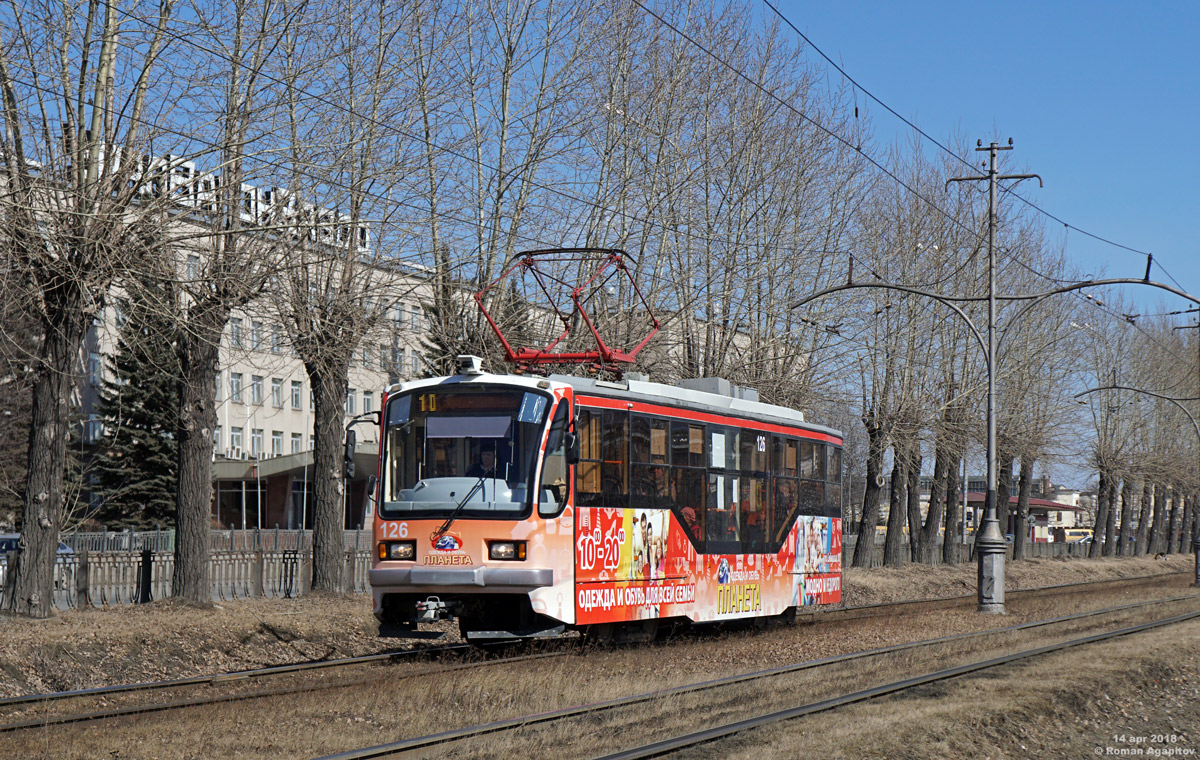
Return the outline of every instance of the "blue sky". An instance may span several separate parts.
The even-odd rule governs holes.
[[[1200,54],[1200,3],[1177,0],[1145,2],[912,2],[779,0],[779,10],[866,89],[941,142],[954,133],[971,141],[1014,138],[1010,171],[1036,172],[1046,180],[1044,190],[1026,181],[1019,191],[1042,208],[1078,228],[1153,254],[1185,291],[1200,295],[1200,157]],[[1093,240],[1072,229],[1065,237],[1067,256],[1088,273],[1141,278],[1145,257]],[[882,142],[903,136],[908,127],[860,94]],[[1147,287],[1127,290],[1143,310],[1185,308],[1187,302]],[[1062,240],[1062,226],[1048,219],[1047,229]],[[1157,267],[1152,279],[1171,282]],[[832,82],[839,73],[827,66]]]

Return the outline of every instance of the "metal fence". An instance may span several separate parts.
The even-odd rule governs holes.
[[[54,576],[54,605],[59,609],[141,603],[172,596],[173,551],[145,551],[82,552],[57,555]],[[312,550],[284,549],[256,550],[216,551],[210,552],[210,573],[213,601],[222,601],[258,597],[298,597],[310,589],[312,573]],[[350,549],[344,552],[338,587],[351,594],[368,592],[371,551]],[[10,591],[9,555],[0,555],[0,606]]]
[[[1074,542],[1037,543],[1027,542],[1024,546],[1023,558],[1086,558],[1088,554],[1089,544]],[[952,547],[952,554],[955,558],[954,563],[973,562],[972,543],[953,542]],[[853,557],[857,541],[857,536],[844,536],[843,541],[843,567],[847,567]],[[879,567],[883,565],[884,549],[884,540],[881,536],[876,541],[873,551],[872,567]],[[901,555],[901,564],[909,564],[911,555],[908,542],[902,541]],[[943,551],[940,540],[934,550],[934,564],[942,564]],[[1013,559],[1014,549],[1011,543],[1007,545],[1007,559]]]
[[[147,549],[156,552],[174,552],[174,530],[135,531],[131,529],[123,531],[76,532],[62,535],[61,540],[77,552],[139,552]],[[272,528],[267,529],[251,528],[243,530],[232,527],[228,529],[215,529],[211,531],[210,545],[213,550],[243,551],[266,550],[303,550],[312,548],[312,530],[304,530]],[[372,539],[371,529],[343,530],[344,548],[348,550],[369,549]]]

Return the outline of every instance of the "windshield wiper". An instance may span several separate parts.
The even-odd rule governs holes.
[[[474,494],[483,486],[485,481],[490,474],[493,480],[495,479],[495,468],[482,474],[463,499],[457,503],[455,507],[442,525],[434,532],[433,537],[435,540],[445,534],[449,529],[454,521],[461,513]]]

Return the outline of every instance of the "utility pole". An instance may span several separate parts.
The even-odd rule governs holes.
[[[988,347],[986,359],[987,377],[987,487],[984,518],[976,537],[978,596],[978,608],[981,613],[1004,614],[1005,558],[1007,550],[1007,543],[998,523],[997,510],[997,472],[996,368],[995,289],[995,256],[996,194],[998,181],[1037,178],[1041,185],[1041,179],[1037,174],[999,175],[997,168],[997,157],[999,150],[1012,150],[1012,138],[1005,147],[993,142],[985,149],[978,140],[976,152],[989,152],[989,165],[987,177],[952,177],[947,183],[987,180],[989,189],[988,242]]]

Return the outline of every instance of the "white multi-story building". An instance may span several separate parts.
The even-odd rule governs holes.
[[[214,526],[243,528],[312,527],[313,395],[309,378],[275,306],[282,296],[268,288],[255,302],[232,313],[221,340],[216,400],[218,421],[213,431]],[[426,305],[432,300],[427,271],[419,266],[372,266],[372,288],[366,307],[381,310],[383,318],[352,353],[344,420],[380,409],[384,390],[390,382],[420,376],[425,370]],[[365,254],[372,242],[368,227],[351,230],[344,217],[310,205],[296,211],[295,199],[276,187],[265,191],[244,184],[243,220],[251,222],[283,217],[314,226],[307,243],[315,247],[346,246],[352,234],[359,252]],[[76,399],[84,418],[82,436],[85,444],[96,444],[104,432],[97,405],[107,357],[114,353],[123,321],[120,290],[115,288],[108,305],[89,331],[83,357],[85,373]],[[167,157],[164,164],[173,167],[162,182],[181,197],[177,224],[199,226],[220,178],[196,172],[195,165]],[[359,435],[357,473],[348,490],[346,527],[356,527],[362,519],[366,480],[372,472],[378,447],[376,430],[366,425],[357,428]],[[191,281],[203,276],[202,250],[181,252],[180,275]]]

